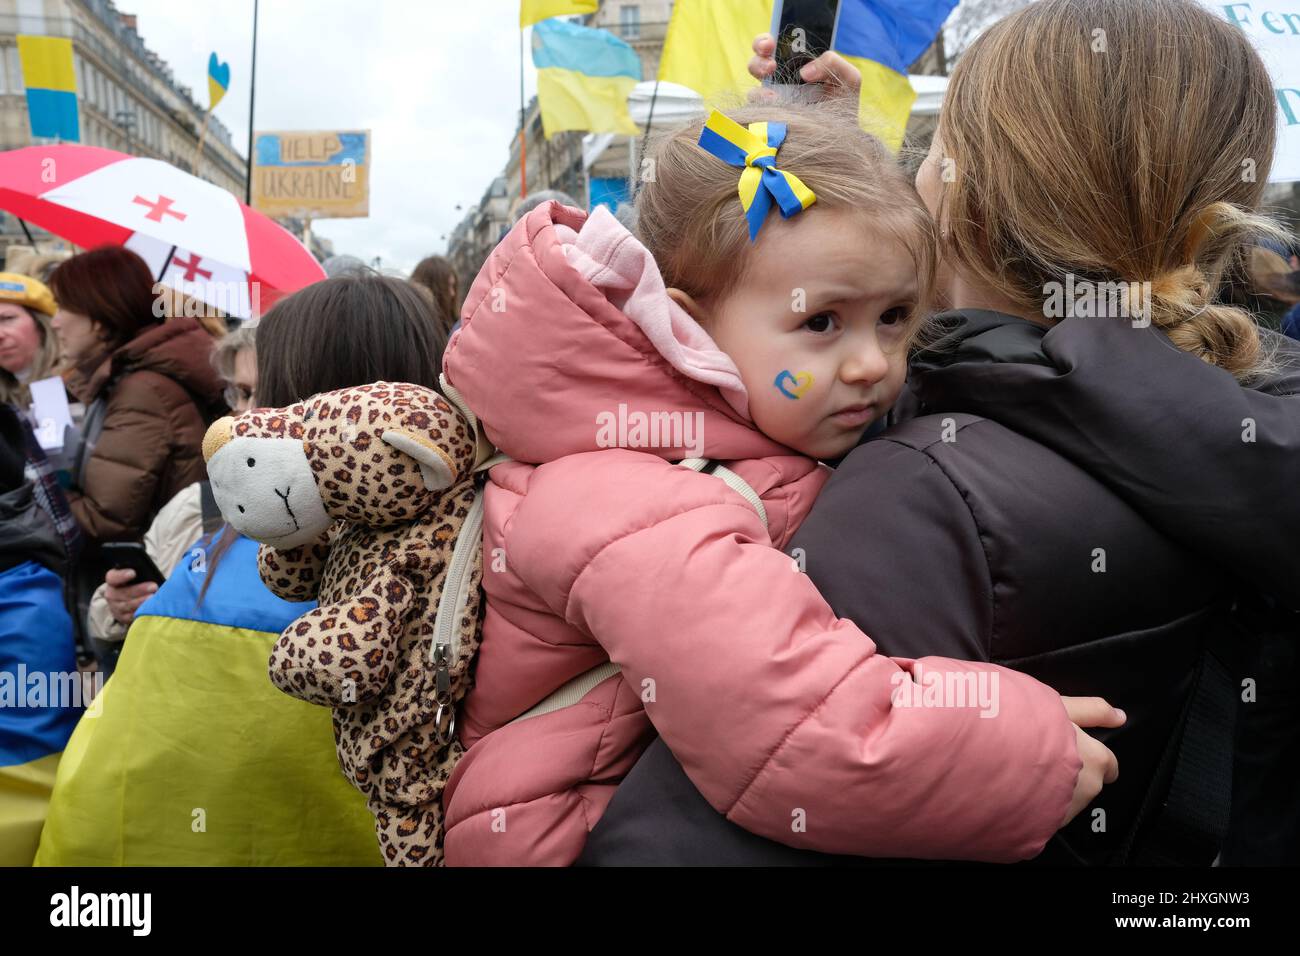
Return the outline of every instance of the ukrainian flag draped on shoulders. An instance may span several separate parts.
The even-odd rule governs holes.
[[[35,854],[63,749],[96,685],[77,669],[72,621],[63,605],[63,580],[54,571],[34,561],[24,561],[0,572],[0,866],[29,866]]]
[[[534,63],[537,69],[538,97],[545,133],[548,138],[561,131],[572,130],[636,135],[639,131],[628,110],[628,96],[641,78],[640,58],[629,45],[605,30],[587,28],[565,20],[551,19],[534,24],[532,32],[532,47]]]
[[[99,715],[82,717],[63,753],[35,863],[50,866],[123,865],[381,865],[382,860],[365,798],[344,779],[337,762],[329,711],[286,696],[273,688],[266,673],[269,654],[282,629],[315,604],[286,602],[271,594],[257,576],[256,543],[240,536],[218,563],[203,601],[197,600],[207,571],[202,552],[192,552],[136,614],[115,672],[96,702]]]

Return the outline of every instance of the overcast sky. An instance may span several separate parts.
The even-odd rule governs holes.
[[[256,103],[256,129],[371,129],[370,218],[318,220],[312,231],[333,241],[335,250],[408,271],[426,254],[445,251],[444,239],[463,215],[454,206],[475,204],[507,159],[519,109],[519,0],[269,0],[262,0],[259,16]],[[227,126],[241,155],[247,150],[253,0],[116,0],[119,11],[138,15],[137,29],[147,45],[170,64],[178,81],[190,87],[201,105],[207,106],[207,56],[212,50],[231,67],[231,88],[214,113]],[[525,95],[535,93],[535,70],[526,56]]]

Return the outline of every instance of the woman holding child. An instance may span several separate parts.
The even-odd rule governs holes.
[[[1271,783],[1285,741],[1259,732],[1267,707],[1241,706],[1231,830],[1224,841],[1235,712],[1243,677],[1265,682],[1272,701],[1293,699],[1295,626],[1300,580],[1290,559],[1300,519],[1294,493],[1300,445],[1300,354],[1239,309],[1216,303],[1213,295],[1242,245],[1277,228],[1257,215],[1276,135],[1271,81],[1243,33],[1183,0],[1043,0],[993,26],[967,51],[952,77],[934,145],[916,183],[940,230],[941,343],[917,354],[891,429],[848,454],[791,544],[804,552],[809,575],[837,613],[859,624],[884,653],[906,657],[933,654],[1003,663],[1068,694],[1100,694],[1128,715],[1122,727],[1101,733],[1125,772],[1038,857],[1043,862],[1182,862],[1294,860],[1297,844],[1295,783]],[[661,740],[629,775],[587,846],[587,863],[819,863],[833,859],[761,839],[724,819],[699,795]],[[1119,315],[1095,307],[1058,321],[1044,313],[1047,298],[1068,279],[1148,283]],[[808,78],[855,82],[849,65],[831,53],[805,69]],[[771,37],[759,37],[751,70],[761,77],[773,69]],[[1106,31],[1109,55],[1089,47],[1096,28]],[[1247,156],[1260,164],[1257,178],[1240,175]]]

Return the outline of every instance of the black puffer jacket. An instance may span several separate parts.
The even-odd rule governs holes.
[[[1292,625],[1300,596],[1300,396],[1300,368],[1300,350],[1281,344],[1280,370],[1257,390],[1242,389],[1230,376],[1174,349],[1160,332],[1113,320],[1071,318],[1050,330],[998,313],[971,311],[940,316],[951,332],[942,346],[919,356],[897,414],[904,420],[847,456],[792,544],[803,551],[809,575],[839,615],[852,619],[890,656],[934,655],[992,661],[1029,673],[1067,695],[1102,695],[1129,715],[1123,729],[1095,732],[1120,758],[1121,777],[1049,844],[1041,861],[1107,863],[1131,860],[1169,783],[1186,705],[1197,679],[1234,685],[1242,675],[1257,679],[1259,700],[1295,699],[1286,674],[1257,668],[1257,648],[1239,626],[1238,600],[1268,608],[1271,621]],[[584,864],[800,864],[841,861],[764,841],[730,824],[703,801],[664,746],[657,741],[623,783],[587,846]]]

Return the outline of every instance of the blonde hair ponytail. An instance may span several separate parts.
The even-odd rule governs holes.
[[[940,218],[952,260],[1026,310],[1043,310],[1048,288],[1071,275],[1095,282],[1149,283],[1150,318],[1176,346],[1246,381],[1269,370],[1271,360],[1252,315],[1238,307],[1213,301],[1226,275],[1241,274],[1244,253],[1263,237],[1289,242],[1286,230],[1256,212],[1267,181],[1277,132],[1272,79],[1242,31],[1189,0],[1041,0],[989,28],[966,52],[952,75],[938,134],[957,174],[940,199]]]
[[[1243,254],[1261,238],[1268,237],[1286,245],[1291,237],[1273,221],[1223,201],[1208,205],[1193,218],[1184,249],[1188,263],[1151,280],[1151,315],[1153,324],[1163,329],[1175,346],[1231,373],[1240,380],[1249,380],[1274,370],[1274,354],[1263,345],[1254,316],[1239,306],[1212,301],[1225,272],[1244,271]]]

